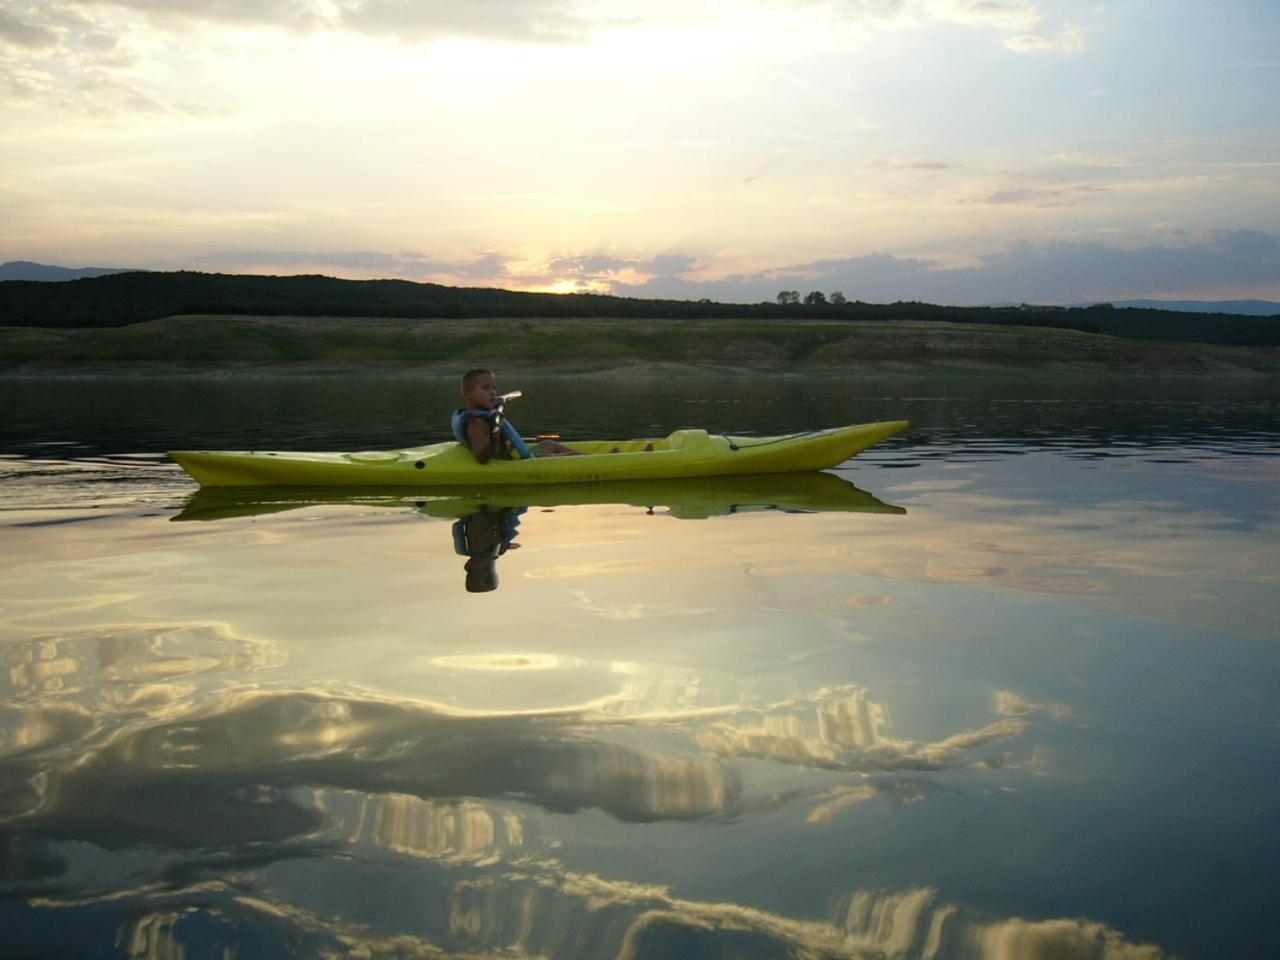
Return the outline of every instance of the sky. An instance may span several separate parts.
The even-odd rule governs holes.
[[[1280,1],[1261,0],[323,0],[0,0],[0,257],[61,265],[398,278],[471,286],[751,302],[774,298],[780,290],[841,292],[850,300],[954,303],[1073,303],[1104,299],[1280,299]]]

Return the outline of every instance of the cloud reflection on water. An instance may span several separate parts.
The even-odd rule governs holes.
[[[552,810],[602,809],[621,820],[685,819],[729,812],[741,791],[732,769],[713,759],[633,747],[592,737],[579,713],[459,717],[419,704],[331,696],[310,692],[234,693],[202,705],[189,715],[140,728],[126,728],[103,745],[65,767],[53,766],[54,784],[38,818],[57,830],[117,837],[123,842],[162,842],[199,846],[215,837],[223,844],[286,838],[298,830],[297,809],[283,792],[303,783],[373,794],[397,793],[427,799],[517,797]],[[161,795],[185,798],[172,810],[156,801]],[[152,808],[145,821],[136,820],[136,810]],[[237,836],[236,823],[245,825],[245,836]]]
[[[0,729],[1,839],[32,910],[118,910],[118,942],[139,955],[162,956],[221,942],[251,955],[257,946],[301,938],[336,953],[658,956],[679,952],[963,958],[1152,958],[1164,955],[1091,920],[984,918],[958,904],[954,888],[855,889],[863,878],[821,876],[837,906],[822,920],[734,896],[639,884],[626,856],[664,829],[752,833],[771,814],[798,846],[857,836],[881,812],[900,822],[934,810],[952,786],[985,805],[984,790],[1015,790],[1050,769],[1038,734],[1072,713],[998,668],[979,674],[950,702],[923,717],[913,700],[942,693],[863,674],[886,649],[915,642],[912,617],[951,612],[944,599],[912,609],[909,581],[998,587],[1145,609],[1211,563],[1179,538],[1216,537],[1215,523],[1198,520],[1168,537],[1142,517],[1143,506],[1019,517],[1015,501],[933,490],[938,497],[883,530],[869,522],[786,516],[789,537],[768,542],[770,518],[632,532],[647,520],[603,508],[557,513],[512,563],[511,598],[489,622],[440,598],[458,595],[453,557],[423,556],[423,525],[384,520],[373,535],[333,513],[325,524],[277,522],[248,542],[233,524],[213,535],[174,534],[164,555],[188,547],[186,568],[119,590],[119,579],[91,578],[113,600],[107,625],[92,628],[87,604],[10,624],[2,645],[9,706]],[[382,914],[362,900],[383,875],[448,914],[419,917],[393,897]],[[630,835],[610,865],[574,863],[577,830]],[[224,578],[197,606],[183,593],[211,568]],[[1117,569],[1144,580],[1152,596],[1117,588]],[[315,887],[348,888],[354,903],[336,908]],[[578,572],[571,583],[536,576],[572,561]],[[921,654],[922,663],[957,638],[949,633]],[[251,587],[274,603],[238,604]],[[524,634],[492,628],[518,615]],[[1098,585],[1087,592],[1061,588],[1073,579]],[[1158,567],[1169,544],[1178,562]]]
[[[996,712],[1006,716],[976,728],[961,730],[935,741],[919,742],[888,735],[888,707],[871,700],[867,690],[856,686],[837,690],[824,690],[807,699],[791,701],[760,709],[742,709],[726,719],[713,720],[694,733],[699,746],[715,757],[773,761],[849,776],[820,787],[792,791],[773,798],[747,798],[743,804],[754,811],[791,803],[811,805],[805,821],[813,824],[830,822],[853,805],[880,798],[896,809],[922,801],[933,786],[918,776],[966,766],[1043,771],[1044,751],[1037,746],[1021,761],[1010,749],[993,758],[978,752],[993,744],[1015,740],[1032,729],[1032,717],[1053,712],[1006,690],[996,694]]]
[[[37,900],[35,909],[55,913],[86,906],[120,919],[116,941],[128,957],[167,960],[210,945],[262,955],[264,947],[290,945],[289,955],[508,958],[591,956],[635,960],[683,955],[938,960],[1157,960],[1170,956],[1154,944],[1131,942],[1121,931],[1084,918],[992,919],[945,900],[934,889],[858,890],[837,897],[825,919],[796,919],[746,905],[681,897],[662,886],[630,883],[563,869],[554,860],[497,874],[482,870],[463,877],[414,873],[395,867],[371,880],[404,883],[426,913],[435,914],[443,906],[434,935],[393,931],[408,918],[380,914],[355,895],[336,914],[323,909],[324,897],[314,897],[312,905],[277,900],[246,877],[233,885],[217,882],[167,890],[142,888],[112,898],[90,898],[73,905]]]
[[[725,716],[698,710],[659,717],[573,710],[532,714],[458,715],[429,704],[305,691],[229,692],[154,721],[126,721],[114,732],[71,745],[100,726],[84,708],[35,703],[20,711],[8,741],[25,748],[20,762],[4,771],[5,813],[50,836],[84,836],[117,848],[142,843],[188,848],[281,844],[299,837],[374,838],[389,849],[476,851],[522,845],[525,831],[514,814],[494,815],[473,804],[478,800],[514,801],[564,813],[593,807],[627,823],[738,816],[809,795],[817,805],[809,821],[826,821],[847,804],[888,792],[904,803],[924,796],[921,784],[863,782],[879,774],[920,773],[979,763],[978,748],[1023,735],[1042,708],[1006,690],[997,697],[998,720],[927,743],[895,738],[887,734],[887,709],[856,686]],[[799,765],[855,778],[780,796],[749,796],[735,761],[745,758]]]
[[[131,957],[171,957],[218,944],[252,953],[272,944],[305,943],[304,955],[664,957],[676,952],[831,957],[971,958],[978,960],[1157,960],[1158,948],[1129,943],[1120,932],[1087,920],[988,920],[943,900],[935,889],[861,890],[838,896],[827,920],[798,919],[743,903],[692,900],[671,890],[568,868],[553,837],[529,820],[529,805],[560,813],[592,806],[627,822],[739,816],[794,802],[812,806],[806,822],[823,824],[852,804],[881,797],[906,805],[925,798],[927,784],[877,777],[974,764],[983,745],[1016,737],[1053,711],[1009,690],[993,694],[995,721],[924,743],[891,736],[888,707],[854,685],[732,713],[692,710],[660,719],[587,709],[490,716],[452,713],[430,704],[314,691],[228,691],[158,720],[127,723],[95,745],[46,755],[36,801],[5,818],[24,827],[16,849],[26,863],[48,862],[28,909],[56,913],[81,908],[117,916],[116,943]],[[828,774],[824,787],[789,795],[753,798],[735,766],[742,759],[804,766]],[[315,886],[334,869],[351,885],[367,870],[379,888],[393,877],[413,894],[399,906],[355,896],[335,911]],[[91,875],[154,879],[98,898],[83,886]],[[447,904],[447,916],[418,921],[402,912],[415,902]],[[406,872],[405,860],[433,864],[429,872]]]
[[[476,801],[435,802],[404,794],[371,795],[357,791],[295,786],[289,793],[288,800],[300,807],[322,812],[322,826],[311,835],[322,843],[332,840],[354,846],[370,844],[396,853],[451,862],[467,861],[486,866],[517,853],[524,844],[526,828],[521,818],[515,811],[492,809]]]

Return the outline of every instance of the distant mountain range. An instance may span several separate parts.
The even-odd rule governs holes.
[[[28,261],[10,261],[0,265],[0,281],[13,280],[40,281],[62,281],[97,277],[131,271],[125,268],[100,268],[96,267],[76,268],[67,268],[42,264]]]

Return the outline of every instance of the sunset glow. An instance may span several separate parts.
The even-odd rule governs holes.
[[[1261,0],[1232,0],[1216,7],[1066,0],[682,3],[500,1],[447,6],[366,0],[310,0],[294,4],[204,4],[181,0],[19,0],[0,7],[0,174],[1,258],[84,265],[405,278],[465,285],[751,301],[771,297],[781,285],[803,285],[868,299],[919,298],[951,302],[1068,301],[1127,296],[1280,298],[1280,140],[1276,117],[1278,8]]]

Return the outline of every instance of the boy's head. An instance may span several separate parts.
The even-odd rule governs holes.
[[[494,372],[485,368],[474,368],[465,373],[462,380],[462,395],[469,408],[489,410],[495,407],[498,397]]]

